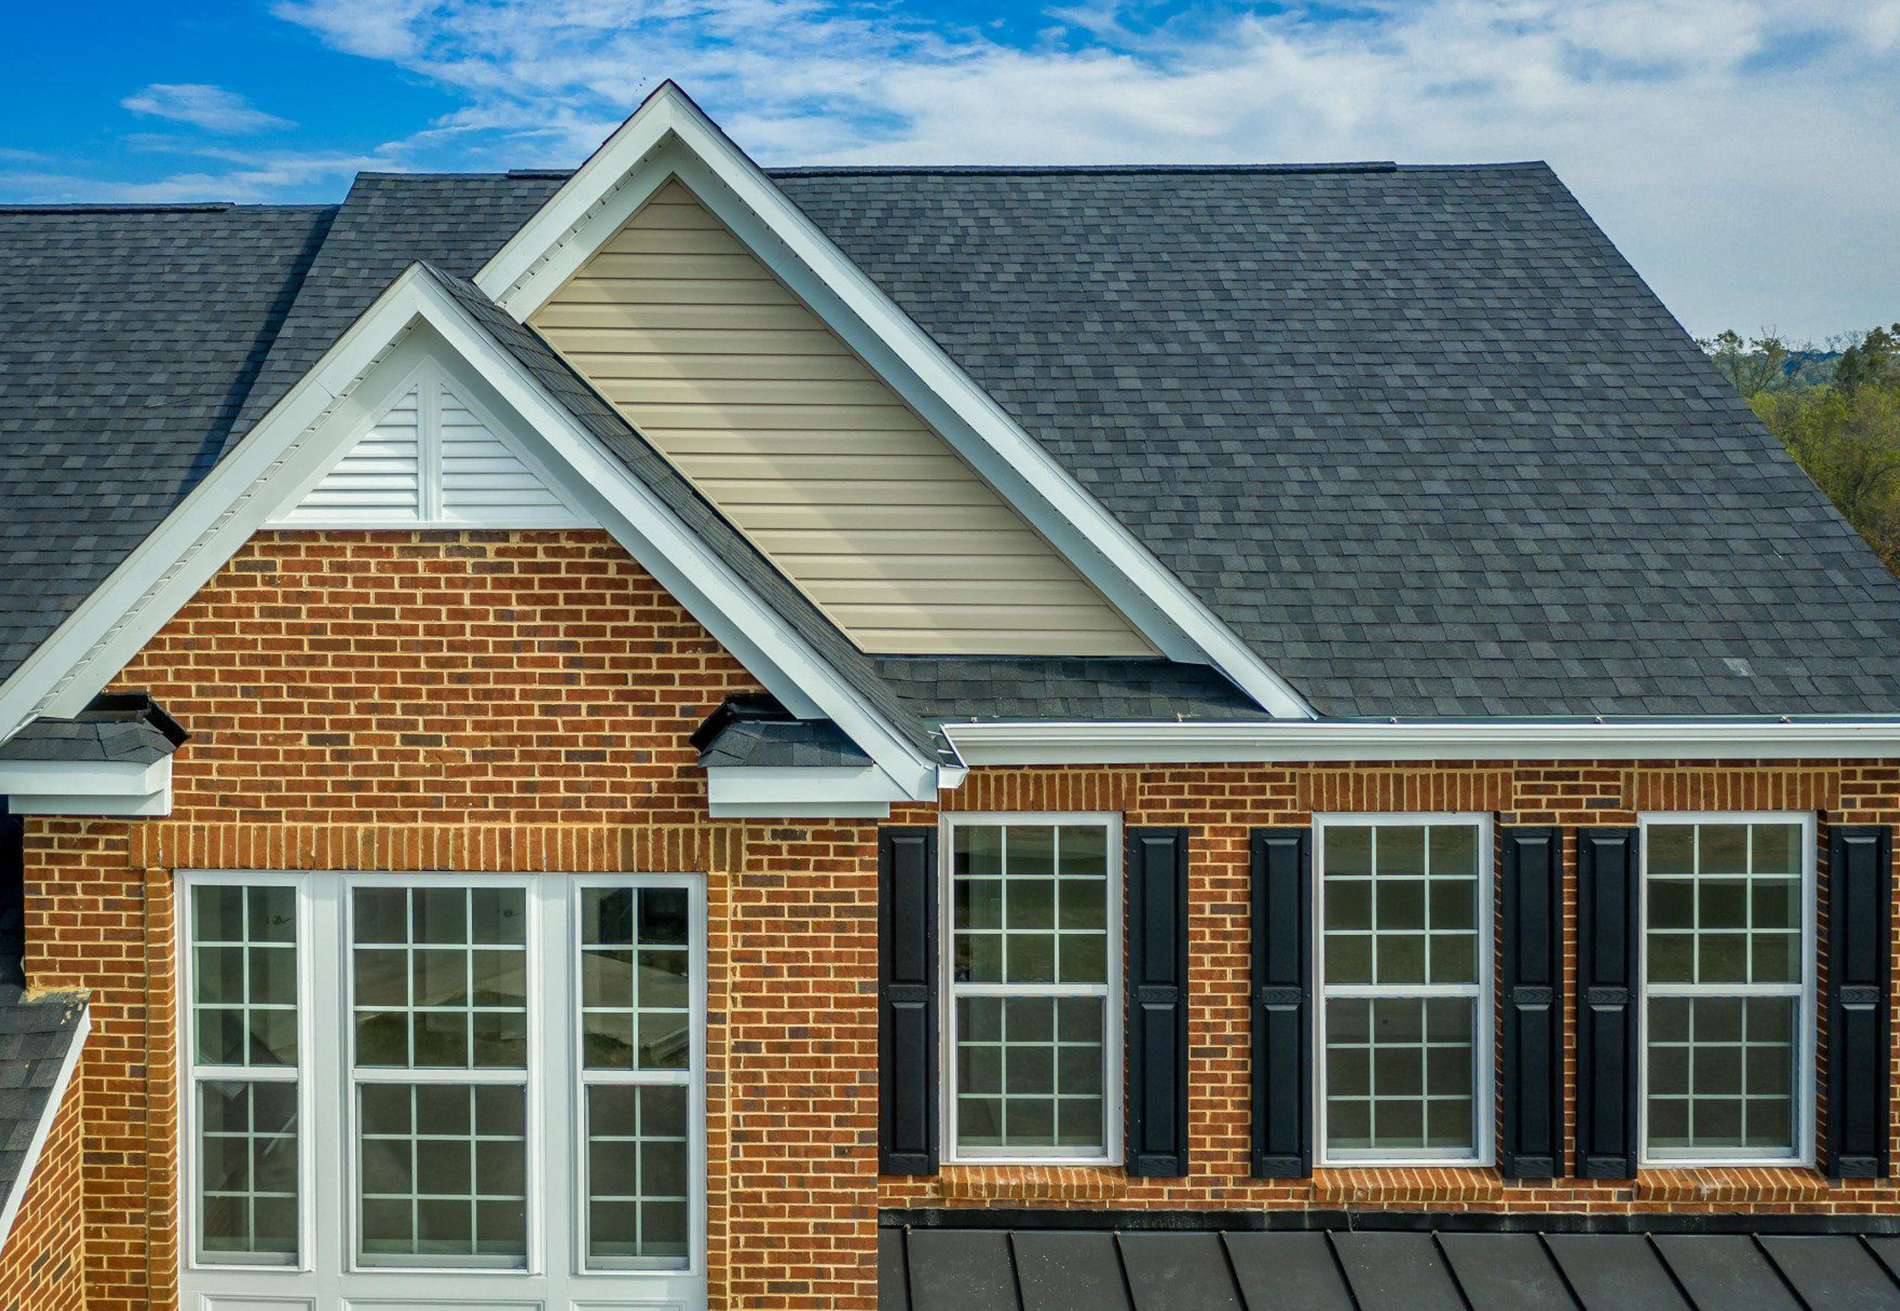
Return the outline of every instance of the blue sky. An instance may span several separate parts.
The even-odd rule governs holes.
[[[9,42],[0,57],[0,201],[337,200],[358,169],[486,169],[574,164],[660,79],[674,76],[761,162],[1179,162],[1393,158],[1416,162],[1547,158],[1692,331],[1771,328],[1813,340],[1900,316],[1900,0],[1377,0],[1285,3],[944,0],[146,0],[9,5]]]

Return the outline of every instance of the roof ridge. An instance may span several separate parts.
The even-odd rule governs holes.
[[[225,201],[205,201],[201,202],[0,202],[0,213],[167,213],[224,212],[233,210],[295,212],[301,211],[314,213],[337,208],[337,202],[292,204],[244,203]]]

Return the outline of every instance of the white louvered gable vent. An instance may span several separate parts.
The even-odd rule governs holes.
[[[296,505],[272,519],[277,525],[301,527],[408,526],[535,528],[582,526],[587,522],[569,508],[502,424],[461,394],[435,365],[424,365],[414,383]]]

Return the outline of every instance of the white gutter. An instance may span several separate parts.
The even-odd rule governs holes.
[[[1089,722],[949,722],[941,727],[965,765],[1235,762],[1617,759],[1863,759],[1900,757],[1900,718],[1855,720],[1405,721]]]

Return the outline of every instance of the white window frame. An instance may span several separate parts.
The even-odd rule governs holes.
[[[310,984],[311,908],[295,875],[261,874],[254,877],[188,877],[180,882],[175,911],[178,929],[178,988],[181,1151],[180,1155],[181,1215],[187,1218],[182,1252],[187,1268],[224,1268],[255,1272],[281,1271],[302,1272],[310,1270],[316,1230],[310,1196],[315,1167],[309,1091],[303,1072],[310,1063],[314,1036]],[[241,887],[290,887],[296,895],[298,1061],[295,1067],[264,1067],[198,1063],[193,962],[197,944],[194,904],[197,887],[221,885]],[[199,1196],[198,1155],[201,1120],[198,1085],[207,1082],[290,1082],[297,1085],[298,1251],[290,1262],[234,1253],[209,1258],[203,1251],[203,1208]]]
[[[1817,930],[1818,906],[1818,819],[1813,812],[1777,812],[1673,811],[1638,813],[1639,859],[1636,883],[1637,965],[1637,1113],[1639,1169],[1666,1169],[1780,1166],[1815,1167],[1816,1062],[1818,990]],[[1651,988],[1648,977],[1648,924],[1649,834],[1654,826],[1800,823],[1803,855],[1801,946],[1803,969],[1800,984],[1659,984],[1661,996],[1796,997],[1797,1013],[1794,1110],[1795,1148],[1791,1153],[1710,1152],[1653,1154],[1650,1148],[1648,1126],[1648,1025]]]
[[[941,1155],[945,1164],[1119,1166],[1123,1159],[1123,984],[1124,918],[1122,817],[1115,813],[1051,812],[958,812],[940,816],[939,857],[940,1085],[942,1134]],[[954,837],[961,827],[1006,827],[1014,824],[1104,829],[1106,846],[1106,919],[1108,971],[1104,984],[958,984],[954,977]],[[1000,1148],[963,1148],[958,1145],[956,1004],[959,997],[1102,997],[1104,1001],[1104,1150],[1100,1153],[1079,1153],[1068,1147]]]
[[[1338,812],[1313,815],[1311,940],[1314,984],[1312,1014],[1313,1051],[1312,1104],[1315,1165],[1328,1168],[1491,1167],[1496,1161],[1494,1008],[1495,1004],[1494,947],[1495,929],[1493,816],[1486,812]],[[1478,977],[1475,985],[1435,984],[1384,984],[1327,986],[1325,975],[1325,841],[1328,828],[1409,827],[1452,824],[1473,825],[1478,829],[1476,932],[1478,943]],[[1330,996],[1361,999],[1447,997],[1474,998],[1473,1081],[1475,1152],[1461,1153],[1430,1149],[1401,1153],[1335,1155],[1328,1150],[1326,1114],[1326,1002]]]
[[[706,1097],[707,897],[703,875],[633,872],[599,875],[455,872],[229,871],[187,870],[176,877],[180,1141],[177,1201],[187,1237],[180,1259],[181,1294],[186,1305],[265,1302],[302,1306],[441,1304],[446,1307],[601,1306],[656,1303],[673,1311],[705,1311],[707,1295]],[[358,1243],[351,966],[351,892],[359,886],[473,886],[526,888],[528,926],[528,1257],[524,1266],[359,1264]],[[582,887],[684,887],[688,893],[692,1059],[689,1072],[689,1257],[684,1267],[588,1267],[585,1257],[585,1131],[578,965]],[[192,992],[192,889],[203,884],[292,886],[298,890],[299,1002],[299,1254],[293,1265],[200,1259],[195,1083],[231,1067],[195,1067],[189,1015]],[[482,1071],[380,1071],[404,1082],[474,1082]],[[546,1085],[567,1077],[568,1090]]]

